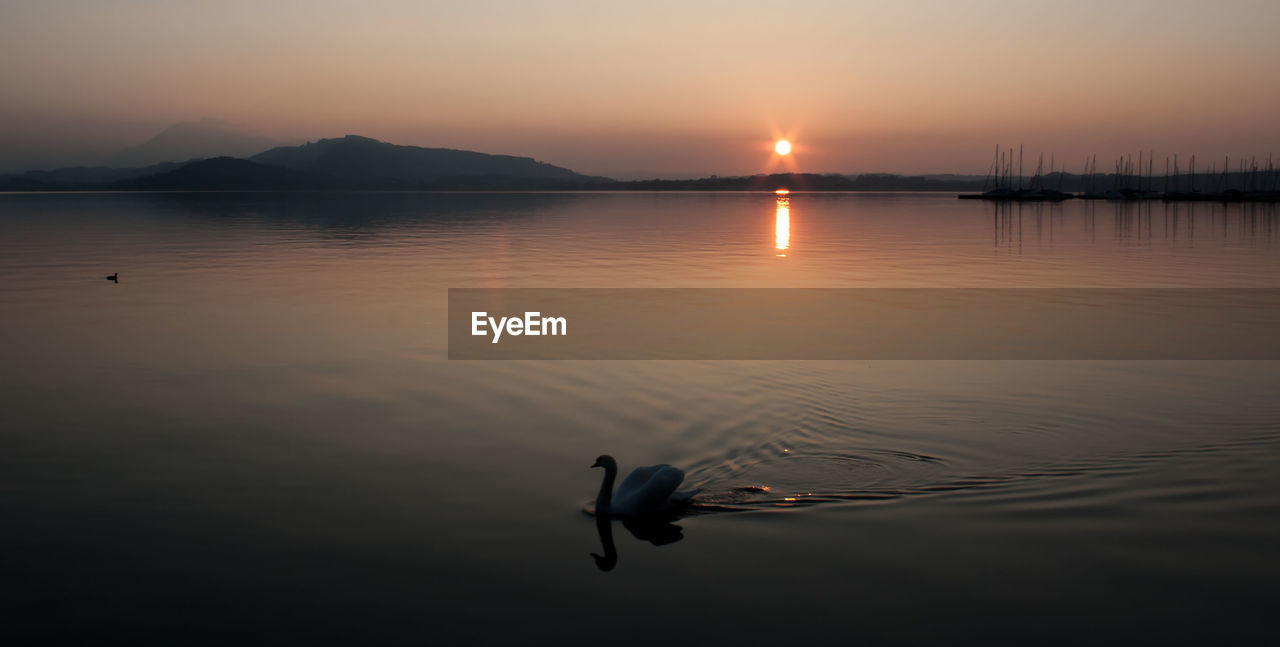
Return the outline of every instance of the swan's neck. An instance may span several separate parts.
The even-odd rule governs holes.
[[[616,477],[617,471],[616,467],[606,467],[605,473],[597,499],[597,513],[608,513],[611,508],[611,501],[613,488]]]

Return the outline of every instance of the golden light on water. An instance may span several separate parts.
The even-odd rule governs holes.
[[[775,150],[777,154],[782,155],[786,155],[790,153],[792,148],[790,142],[784,139],[777,141],[775,145]]]
[[[787,190],[783,189],[777,191],[775,219],[775,248],[780,252],[787,250],[790,245],[789,199]],[[778,253],[778,257],[785,257],[786,253]]]

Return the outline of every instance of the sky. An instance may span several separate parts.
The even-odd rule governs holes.
[[[528,156],[582,172],[622,178],[749,174],[782,168],[771,152],[773,139],[786,136],[794,145],[790,168],[810,172],[985,173],[995,146],[1025,146],[1028,156],[1044,152],[1077,172],[1088,155],[1097,154],[1103,169],[1121,153],[1197,154],[1203,159],[1280,153],[1280,3],[1273,0],[1048,2],[989,0],[646,2],[378,1],[218,1],[0,0],[0,170],[84,164],[146,139],[170,124],[215,119],[289,143],[356,133],[396,143]]]

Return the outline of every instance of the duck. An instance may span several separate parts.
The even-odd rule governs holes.
[[[107,276],[104,278],[107,280],[115,282],[118,282],[118,272]]]
[[[673,513],[686,505],[700,490],[678,491],[686,475],[682,470],[667,464],[662,464],[635,468],[619,486],[615,495],[614,485],[618,472],[617,462],[611,455],[600,455],[592,464],[591,468],[603,468],[605,472],[596,502],[596,512],[597,516],[640,517]]]

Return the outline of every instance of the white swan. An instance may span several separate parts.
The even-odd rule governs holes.
[[[682,470],[666,464],[636,468],[618,487],[616,497],[612,491],[618,471],[617,461],[608,455],[600,455],[591,467],[601,467],[606,470],[596,502],[596,515],[627,516],[642,516],[669,512],[686,504],[700,490],[677,491],[685,476]]]

